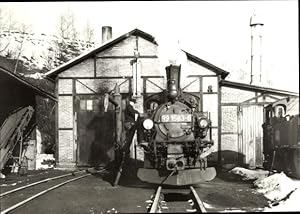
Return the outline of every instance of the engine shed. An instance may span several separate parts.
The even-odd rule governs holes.
[[[221,121],[222,121],[220,134],[221,138],[222,155],[220,155],[221,159],[219,159],[221,164],[229,164],[240,165],[252,168],[263,166],[264,159],[263,154],[263,131],[262,126],[264,122],[264,107],[281,99],[294,99],[300,96],[298,93],[271,88],[247,84],[225,80],[220,81],[221,89],[221,103],[220,101]]]
[[[9,157],[7,155],[11,152],[14,156],[16,151],[13,149],[18,147],[17,143],[26,141],[27,136],[29,140],[27,150],[25,152],[27,157],[30,159],[28,163],[28,169],[35,169],[35,165],[36,141],[35,131],[36,119],[36,100],[37,96],[56,101],[56,98],[51,94],[32,84],[9,70],[9,65],[5,62],[1,60],[0,73],[0,94],[1,98],[0,111],[0,147],[1,171]],[[19,133],[17,137],[15,133]]]
[[[166,66],[159,54],[159,45],[153,36],[138,29],[135,29],[123,35],[106,41],[100,46],[50,71],[45,74],[56,82],[56,96],[58,100],[56,108],[56,137],[58,162],[61,167],[88,166],[106,164],[114,159],[113,112],[113,106],[108,106],[108,112],[104,112],[103,108],[100,103],[103,98],[104,92],[109,93],[118,85],[123,98],[136,98],[135,108],[141,113],[145,111],[144,100],[149,96],[162,91],[166,86],[166,79],[163,74]],[[230,73],[182,49],[182,53],[186,56],[186,66],[182,68],[181,72],[184,76],[180,85],[183,91],[197,94],[201,99],[201,110],[210,112],[210,118],[212,122],[212,137],[214,141],[214,152],[209,161],[221,164],[228,163],[235,163],[248,164],[252,161],[254,166],[259,166],[262,152],[259,146],[254,147],[250,145],[262,145],[259,140],[262,122],[263,105],[283,97],[294,96],[298,94],[279,90],[226,81],[225,77]],[[142,159],[141,151],[131,148],[133,158]],[[253,120],[253,114],[259,114],[258,116],[261,120]],[[254,129],[249,122],[251,118],[255,125]],[[243,129],[237,124],[244,124]],[[249,125],[246,132],[245,125]],[[107,38],[104,34],[102,38]],[[252,131],[250,135],[248,129]]]

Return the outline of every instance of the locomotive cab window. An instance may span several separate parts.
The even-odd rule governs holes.
[[[284,117],[285,115],[285,108],[282,106],[276,106],[275,109],[275,116],[278,118]]]

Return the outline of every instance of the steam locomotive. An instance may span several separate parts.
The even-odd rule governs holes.
[[[297,103],[299,103],[299,98],[290,98],[286,99],[283,99],[276,102],[265,107],[265,117],[264,115],[265,120],[263,126],[263,151],[265,159],[264,162],[264,167],[271,170],[275,170],[284,171],[288,175],[296,178],[300,178],[300,137],[299,133],[300,129],[300,120],[298,108],[296,113],[290,112],[293,115],[287,114],[288,106],[298,106]]]
[[[212,180],[216,175],[216,171],[214,167],[208,167],[207,158],[211,152],[213,143],[212,136],[211,123],[208,112],[202,112],[200,104],[200,97],[188,92],[183,92],[180,87],[180,71],[181,67],[176,65],[171,65],[166,67],[167,85],[167,89],[160,93],[149,96],[145,100],[145,104],[147,112],[140,116],[138,136],[138,142],[144,151],[144,167],[138,169],[137,175],[139,179],[145,182],[177,186],[190,185]]]

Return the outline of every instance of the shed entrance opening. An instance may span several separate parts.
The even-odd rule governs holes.
[[[77,139],[76,139],[78,147],[77,148],[77,166],[105,166],[110,162],[114,160],[114,140],[113,111],[104,112],[101,105],[103,97],[99,95],[77,95],[75,98],[75,113],[77,118],[76,122],[77,128]]]

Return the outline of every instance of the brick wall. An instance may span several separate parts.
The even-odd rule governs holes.
[[[73,100],[72,96],[59,96],[58,101],[58,115],[59,119],[58,120],[59,124],[58,128],[73,128]]]
[[[87,59],[84,61],[74,66],[69,68],[63,72],[59,74],[59,77],[94,77],[94,59],[90,58],[92,59]]]
[[[115,79],[111,80],[103,79],[82,79],[78,81],[75,81],[76,87],[76,93],[82,94],[83,93],[87,94],[91,94],[95,93],[93,92],[94,91],[98,92],[102,90],[99,89],[107,88],[108,90],[109,91],[114,89],[116,84],[118,84],[120,87],[120,92],[123,93],[128,93],[130,89],[129,90],[130,81],[133,81],[130,79]],[[94,90],[92,91],[90,89]]]
[[[250,91],[243,90],[226,87],[222,87],[222,90],[221,103],[229,103],[233,102],[238,103],[242,103],[242,102],[254,97],[255,95],[255,93]]]
[[[74,152],[73,134],[73,130],[59,130],[59,163],[62,164],[67,163],[71,163],[75,161],[73,155],[74,157],[73,150]]]
[[[58,93],[61,94],[72,94],[72,80],[70,79],[60,79],[58,83]]]
[[[221,132],[237,132],[237,107],[235,106],[222,106],[221,111],[222,109],[222,119],[221,128]]]

